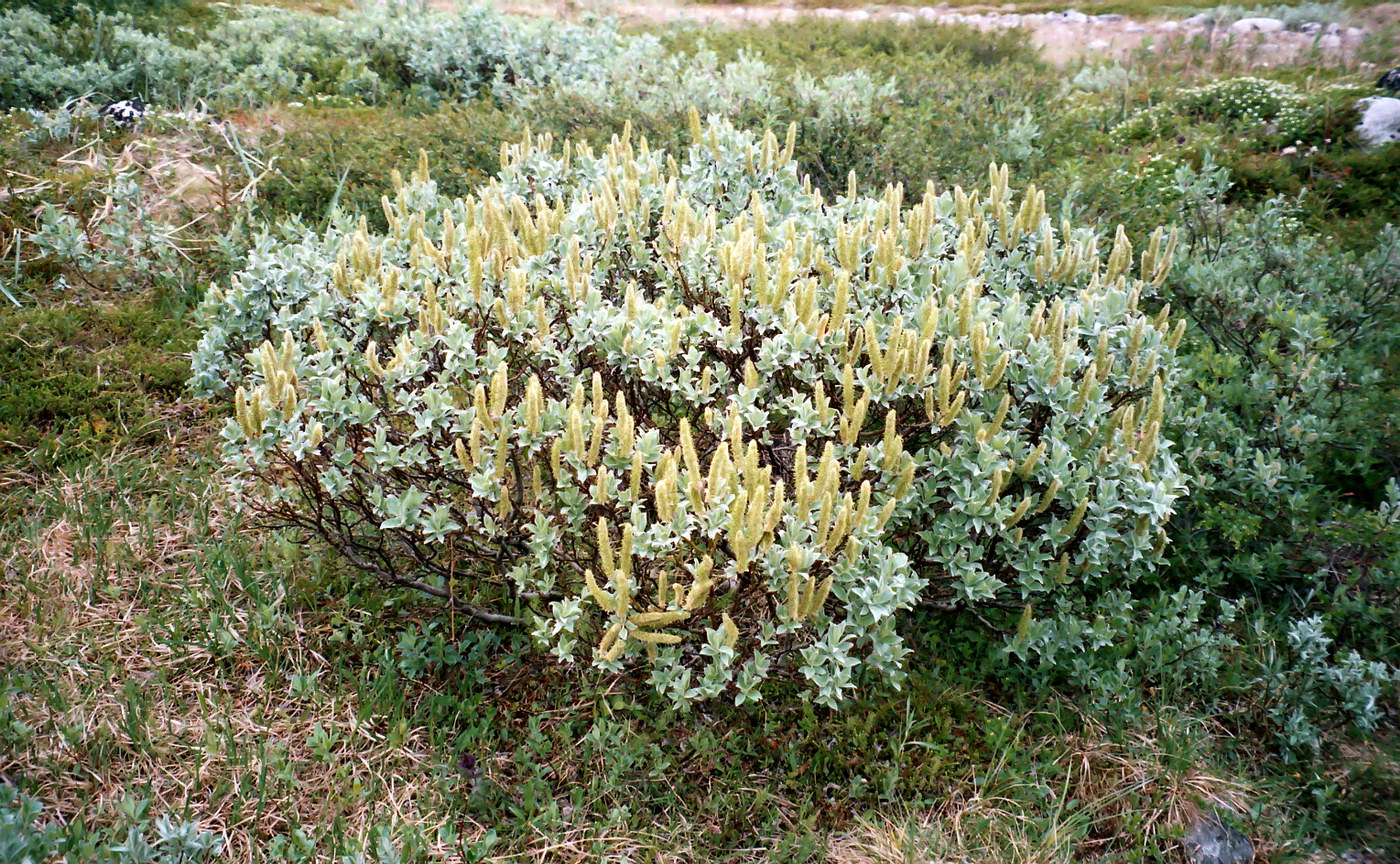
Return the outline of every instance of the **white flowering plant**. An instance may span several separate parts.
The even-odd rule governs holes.
[[[1322,127],[1329,94],[1325,89],[1311,98],[1293,84],[1250,76],[1222,79],[1179,91],[1159,104],[1129,117],[1113,129],[1113,135],[1124,142],[1175,135],[1189,124],[1204,122],[1214,123],[1229,132],[1249,132],[1258,136],[1261,142],[1270,145],[1300,141],[1311,142]]]
[[[422,589],[490,622],[525,624],[561,662],[587,661],[606,671],[646,668],[655,687],[680,702],[726,696],[740,703],[761,698],[766,679],[794,678],[819,702],[835,706],[870,676],[900,682],[909,650],[900,624],[916,606],[1012,608],[1019,644],[1043,649],[1041,613],[1064,614],[1070,599],[1125,584],[1157,561],[1183,477],[1162,430],[1171,407],[1181,326],[1141,308],[1142,295],[1167,274],[1173,241],[1157,232],[1137,258],[1120,228],[1105,259],[1095,232],[1052,222],[1040,190],[1013,196],[1006,170],[993,165],[987,192],[925,190],[920,204],[906,207],[900,187],[828,200],[795,170],[793,129],[785,142],[692,113],[689,152],[673,157],[623,134],[601,151],[532,136],[505,150],[501,175],[466,200],[439,197],[424,163],[382,203],[389,228],[381,237],[345,218],[318,234],[292,224],[258,242],[240,276],[206,295],[192,385],[202,393],[233,392],[234,412],[222,431],[227,480],[240,507],[323,539],[355,566],[391,584]]]

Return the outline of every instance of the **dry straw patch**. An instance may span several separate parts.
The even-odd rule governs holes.
[[[1044,864],[1090,860],[1115,860],[1115,855],[1153,844],[1162,849],[1177,849],[1177,838],[1203,808],[1242,811],[1251,791],[1244,784],[1197,769],[1172,770],[1150,736],[1141,734],[1119,744],[1094,734],[1046,739],[1035,746],[1063,773],[1043,781],[1052,794],[1035,810],[1024,805],[1035,779],[1010,775],[1005,761],[972,769],[950,789],[944,804],[934,809],[862,818],[849,830],[833,837],[828,860],[836,864],[946,864],[993,861],[1009,864]]]
[[[7,538],[1,565],[10,578],[0,589],[0,664],[44,683],[11,697],[16,716],[34,731],[29,746],[16,752],[0,751],[0,782],[24,777],[49,818],[68,821],[80,816],[92,827],[118,823],[118,803],[129,794],[151,798],[151,814],[170,813],[194,820],[223,840],[225,862],[264,861],[272,838],[300,825],[313,834],[339,821],[347,837],[372,845],[372,828],[414,826],[428,839],[449,825],[460,838],[455,844],[432,838],[427,851],[433,861],[463,861],[462,846],[484,836],[488,828],[461,811],[472,783],[430,747],[427,733],[383,716],[365,716],[353,687],[337,686],[326,654],[328,622],[288,602],[285,572],[274,572],[273,538],[244,532],[237,537],[267,569],[257,576],[269,593],[252,597],[231,580],[207,578],[209,545],[231,528],[231,517],[205,475],[156,490],[125,488],[115,469],[128,455],[40,486],[36,479],[12,473],[0,480],[0,508],[24,510],[30,529]],[[499,860],[595,862],[600,847],[616,858],[665,862],[696,860],[684,838],[706,830],[677,813],[663,833],[615,833],[580,819],[566,830],[519,841]],[[481,769],[490,782],[509,789],[515,768],[507,754],[484,754]],[[517,664],[497,672],[497,694],[512,698],[530,687]],[[292,675],[316,677],[320,685],[310,694],[295,694],[288,685]],[[407,700],[431,697],[431,685],[420,683]],[[105,513],[148,513],[147,518],[106,518]],[[315,739],[328,733],[335,742],[317,752]],[[180,630],[177,623],[218,622]],[[143,467],[166,470],[153,458]],[[150,499],[169,495],[159,508]]]
[[[14,710],[35,733],[28,749],[0,753],[0,775],[27,778],[51,815],[67,821],[81,814],[92,825],[116,819],[115,804],[130,791],[152,798],[152,812],[189,812],[224,841],[227,861],[258,860],[269,839],[294,823],[317,826],[341,819],[350,835],[367,833],[370,824],[418,824],[432,833],[435,766],[421,732],[413,731],[391,745],[382,718],[362,719],[353,694],[294,696],[287,688],[288,675],[325,673],[326,658],[302,645],[316,622],[288,611],[281,591],[257,604],[216,596],[198,571],[205,537],[221,533],[228,516],[218,508],[206,515],[192,506],[185,517],[162,525],[117,518],[104,526],[69,515],[37,527],[11,547],[5,570],[19,577],[0,593],[0,644],[5,665],[45,683],[18,696]],[[64,480],[54,492],[61,513],[84,514],[94,501],[123,496],[100,465]],[[202,643],[195,628],[175,639],[174,619],[195,620],[219,608],[219,628],[232,634],[232,649],[220,653],[214,640]],[[286,672],[269,668],[266,653],[252,644],[271,635],[281,640]],[[318,730],[336,734],[326,759],[313,753],[308,740]]]

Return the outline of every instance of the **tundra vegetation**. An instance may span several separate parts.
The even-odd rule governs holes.
[[[1115,61],[1050,67],[1020,33],[917,23],[802,21],[753,29],[643,28],[402,3],[244,6],[154,0],[127,4],[20,4],[0,13],[0,141],[5,173],[0,224],[0,861],[264,861],[1175,861],[1198,819],[1223,818],[1272,862],[1399,854],[1400,514],[1400,144],[1364,149],[1351,132],[1390,34],[1343,60],[1319,52],[1276,67],[1184,39]],[[152,106],[130,129],[102,121],[103,104],[138,95]]]

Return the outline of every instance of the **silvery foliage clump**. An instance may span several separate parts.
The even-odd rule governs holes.
[[[1134,72],[1115,61],[1111,64],[1101,64],[1083,67],[1065,83],[1065,90],[1071,93],[1075,91],[1097,93],[1116,92],[1126,90],[1135,79]]]
[[[118,805],[127,817],[124,833],[118,834],[119,842],[106,841],[84,851],[97,857],[82,860],[99,860],[116,864],[197,864],[218,859],[224,843],[218,836],[202,829],[194,822],[176,820],[167,815],[159,816],[153,825],[147,815],[150,801],[127,798]],[[42,821],[43,804],[6,784],[0,786],[0,860],[17,864],[36,864],[56,860],[77,860],[73,857],[80,854],[59,821]]]
[[[1291,622],[1286,635],[1287,651],[1275,662],[1264,667],[1256,683],[1264,692],[1278,695],[1267,712],[1288,755],[1315,755],[1322,744],[1325,726],[1339,718],[1359,730],[1372,731],[1383,717],[1382,697],[1400,682],[1400,672],[1379,661],[1365,659],[1356,649],[1334,650],[1332,637],[1327,634],[1323,616],[1315,615]],[[1396,490],[1392,487],[1390,494],[1392,507]]]
[[[142,173],[136,168],[124,167],[112,171],[103,187],[109,204],[99,212],[86,216],[74,214],[50,202],[44,202],[38,216],[36,229],[25,236],[25,241],[86,282],[119,279],[128,288],[154,281],[159,274],[171,271],[178,265],[182,226],[154,217],[142,189]]]
[[[656,688],[681,702],[727,695],[740,703],[760,698],[763,681],[797,672],[816,701],[834,706],[872,674],[898,684],[909,650],[899,623],[920,602],[947,609],[1010,604],[1021,614],[1020,640],[1041,651],[1041,617],[1081,613],[1080,599],[1126,583],[1157,562],[1183,477],[1162,427],[1170,411],[1180,327],[1139,307],[1140,296],[1167,273],[1172,244],[1156,233],[1138,261],[1120,229],[1105,259],[1094,231],[1053,223],[1034,187],[1014,197],[1004,169],[993,168],[986,193],[927,189],[920,204],[906,208],[900,188],[827,200],[796,172],[791,129],[786,143],[692,114],[692,146],[677,159],[624,136],[600,152],[530,137],[508,150],[500,176],[467,200],[439,197],[424,165],[384,203],[389,233],[377,236],[344,218],[319,235],[293,226],[256,244],[245,271],[206,297],[191,384],[204,394],[232,391],[235,411],[222,430],[227,481],[240,507],[323,538],[355,565],[390,583],[423,589],[491,621],[523,619],[561,662],[587,661],[606,671],[646,667]]]
[[[586,73],[616,53],[620,37],[610,24],[591,22],[582,25],[503,15],[484,5],[449,12],[430,9],[424,3],[394,0],[362,5],[334,17],[261,6],[243,6],[191,46],[139,29],[129,15],[97,13],[92,20],[59,27],[34,10],[21,8],[0,13],[0,105],[40,107],[95,92],[115,97],[139,94],[155,105],[181,105],[200,99],[223,104],[256,104],[321,95],[344,96],[371,103],[400,90],[424,99],[471,98],[490,86],[520,87]]]
[[[870,120],[898,98],[894,79],[878,79],[861,69],[818,78],[801,71],[786,76],[756,56],[742,52],[736,59],[723,63],[715,52],[705,48],[692,54],[669,51],[655,34],[619,38],[615,52],[566,76],[554,76],[546,88],[513,88],[508,97],[528,110],[546,99],[586,111],[605,112],[615,108],[624,93],[628,112],[652,115],[681,115],[692,107],[702,112],[771,120],[794,112],[815,128],[821,130]]]

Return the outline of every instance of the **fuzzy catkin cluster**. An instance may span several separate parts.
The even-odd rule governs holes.
[[[321,234],[263,240],[231,287],[209,293],[193,370],[197,389],[233,388],[237,408],[224,433],[229,482],[244,507],[322,537],[355,565],[388,581],[429,591],[491,620],[525,620],[556,656],[614,670],[640,666],[674,699],[757,699],[767,678],[800,675],[818,701],[834,705],[871,673],[899,682],[907,653],[900,615],[915,606],[1009,606],[1022,616],[1020,639],[1033,639],[1038,613],[1102,584],[1120,585],[1156,560],[1182,477],[1162,433],[1181,329],[1138,308],[1142,289],[1165,276],[1172,244],[1156,234],[1137,260],[1120,230],[1105,261],[1093,232],[1054,224],[1034,188],[1014,200],[1005,170],[993,167],[988,194],[927,190],[920,204],[906,208],[901,188],[827,201],[795,172],[792,133],[785,143],[692,116],[692,145],[681,161],[623,136],[602,151],[529,137],[505,151],[501,176],[467,200],[440,199],[424,166],[385,203],[386,237],[344,223]]]

